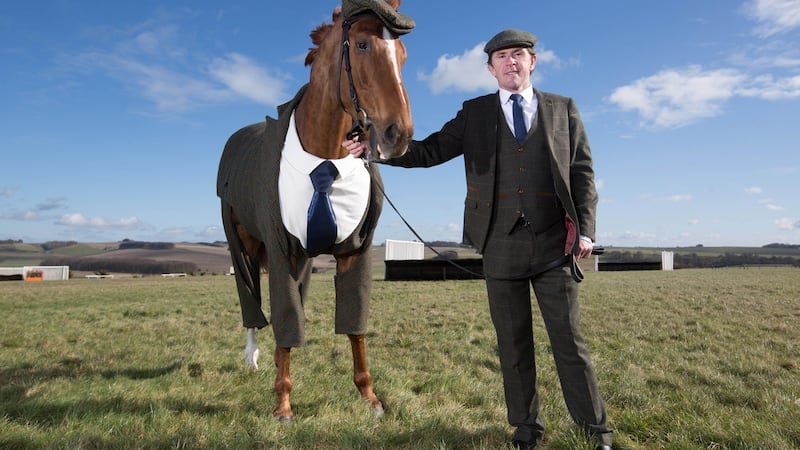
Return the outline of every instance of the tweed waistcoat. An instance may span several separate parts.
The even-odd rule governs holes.
[[[484,271],[493,278],[519,278],[533,275],[542,267],[562,256],[565,236],[563,222],[564,213],[555,191],[550,161],[538,113],[526,138],[521,145],[517,143],[501,112],[498,116],[497,181],[494,216],[484,256]]]

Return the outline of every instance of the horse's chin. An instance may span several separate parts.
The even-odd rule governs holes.
[[[369,145],[368,144],[371,159],[384,161],[390,159],[399,157],[406,153],[408,146],[408,142],[405,140],[391,145],[374,138],[375,134],[370,134]]]
[[[389,147],[388,149],[380,144],[374,147],[370,147],[370,150],[372,159],[384,161],[390,159],[399,157],[405,154],[407,149],[407,145]]]

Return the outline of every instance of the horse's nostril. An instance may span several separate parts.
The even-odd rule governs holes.
[[[391,124],[391,125],[387,127],[384,136],[384,140],[387,144],[392,145],[396,145],[397,141],[399,135],[398,130],[399,127],[395,124]]]

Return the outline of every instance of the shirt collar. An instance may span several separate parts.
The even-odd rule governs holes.
[[[531,104],[534,93],[532,85],[518,93],[525,99],[525,104]],[[499,93],[501,104],[504,104],[508,102],[512,92],[499,87]]]

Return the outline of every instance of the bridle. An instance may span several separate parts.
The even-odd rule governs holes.
[[[360,105],[353,79],[351,70],[349,33],[351,25],[361,19],[367,16],[374,16],[374,14],[367,12],[344,19],[342,25],[342,38],[341,42],[339,64],[337,74],[337,94],[342,110],[347,111],[341,96],[341,77],[343,65],[348,79],[350,96],[355,112],[355,116],[352,120],[352,129],[346,134],[347,139],[352,139],[368,130],[373,125],[367,113]]]

